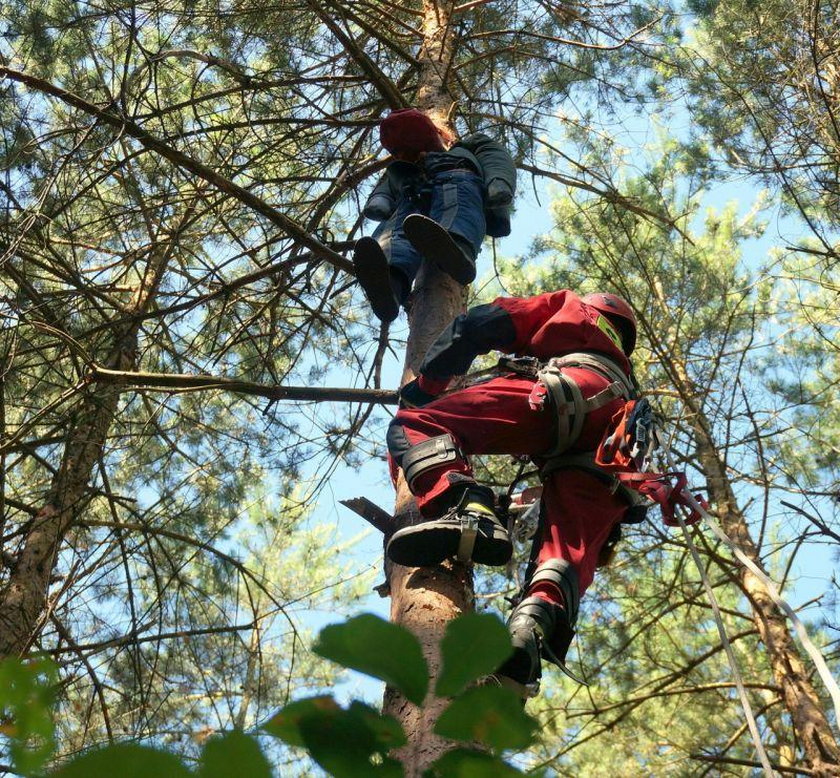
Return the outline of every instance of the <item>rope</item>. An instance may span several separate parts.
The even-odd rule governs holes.
[[[717,521],[686,489],[684,494],[693,509],[698,511],[715,536],[727,546],[739,562],[761,581],[770,597],[792,622],[801,643],[813,662],[832,700],[837,722],[840,726],[840,688],[832,675],[822,654],[812,641],[804,625],[788,602],[781,596],[775,583],[730,539]],[[674,468],[675,464],[668,448],[663,447],[670,468]],[[681,525],[683,525],[682,519],[678,515]]]
[[[719,635],[727,656],[743,710],[745,714],[749,730],[755,747],[766,776],[770,778],[777,778],[777,774],[773,770],[759,733],[758,726],[743,681],[731,643],[727,634],[718,602],[699,554],[693,541],[687,526],[679,510],[675,510],[674,514],[681,528],[695,564],[699,572],[705,590],[711,606]]]

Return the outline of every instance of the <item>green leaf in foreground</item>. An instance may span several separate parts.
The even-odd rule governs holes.
[[[278,737],[290,744],[306,748],[314,760],[336,778],[356,778],[361,775],[382,778],[402,778],[403,772],[401,764],[387,756],[388,751],[404,744],[407,740],[398,721],[362,703],[353,702],[347,710],[342,709],[332,697],[317,697],[292,703],[275,715],[264,727],[265,731]]]
[[[48,660],[23,661],[16,658],[10,658],[0,662],[0,733],[9,739],[8,749],[17,773],[26,774],[38,772],[53,752],[55,745],[52,711],[55,695],[56,666]]]
[[[218,737],[214,737],[207,741],[202,752],[197,778],[229,778],[233,776],[244,776],[248,778],[272,778],[271,766],[255,738],[238,731],[234,731]]]
[[[422,705],[428,686],[428,669],[418,641],[407,629],[390,623],[372,614],[362,614],[342,624],[328,626],[321,631],[317,643],[313,648],[314,652],[341,665],[378,678],[402,692],[408,699],[418,705]]]
[[[508,689],[489,686],[472,688],[453,701],[438,719],[434,730],[437,734],[455,740],[470,742],[479,741],[497,750],[526,748],[532,741],[533,734],[537,727],[536,721],[524,712],[519,697]]]
[[[307,718],[317,718],[334,714],[341,709],[333,697],[328,695],[323,695],[296,701],[287,705],[270,719],[262,728],[268,733],[293,746],[304,747],[304,742],[300,727],[302,721]]]
[[[472,682],[495,671],[512,653],[512,645],[507,629],[497,617],[490,614],[467,613],[448,623],[441,645],[442,670],[436,685],[435,693],[440,696],[453,696],[461,692]]]
[[[127,778],[195,778],[194,774],[187,769],[180,759],[169,753],[134,744],[115,744],[102,749],[84,754],[50,775],[53,778]]]
[[[499,758],[488,754],[464,749],[458,749],[448,752],[434,763],[423,774],[423,778],[508,778],[524,775],[519,771]]]

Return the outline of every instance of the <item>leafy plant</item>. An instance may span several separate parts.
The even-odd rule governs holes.
[[[495,669],[512,651],[507,631],[494,615],[466,614],[449,623],[441,647],[443,667],[434,692],[439,696],[453,698],[435,725],[435,734],[489,750],[459,748],[447,753],[425,771],[426,778],[519,775],[520,771],[505,762],[500,755],[506,750],[526,748],[532,741],[537,722],[525,713],[517,696],[506,688],[469,686]],[[263,729],[290,745],[305,747],[315,761],[336,778],[353,778],[361,774],[386,778],[403,776],[402,766],[387,754],[407,741],[398,721],[356,701],[344,710],[332,696],[321,696],[291,703],[275,715]],[[406,629],[367,613],[342,624],[324,628],[314,650],[324,657],[387,682],[419,706],[427,697],[428,668],[416,638]]]
[[[510,689],[473,685],[497,667],[511,651],[508,632],[495,616],[468,613],[449,623],[441,647],[443,666],[434,694],[452,699],[434,727],[437,734],[465,745],[447,752],[424,772],[425,778],[505,778],[523,773],[502,758],[505,751],[525,748],[532,742],[537,723],[525,713],[519,699]],[[330,694],[293,701],[275,714],[261,729],[291,747],[303,748],[331,777],[354,778],[361,775],[383,778],[402,778],[403,766],[391,753],[408,741],[400,723],[363,702],[353,701],[345,708]],[[208,740],[203,747],[195,770],[190,769],[181,757],[167,751],[133,743],[117,743],[85,752],[49,773],[51,778],[106,778],[118,773],[125,778],[218,778],[236,773],[244,778],[271,778],[271,765],[255,735],[233,730]],[[313,651],[338,664],[387,682],[419,707],[429,700],[429,671],[419,643],[411,632],[371,614],[364,614],[322,630]],[[51,663],[8,660],[0,665],[0,732],[9,740],[14,769],[23,776],[39,776],[55,749],[52,709],[55,699],[55,668]]]
[[[27,775],[38,773],[55,748],[54,728],[51,707],[55,698],[54,685],[57,669],[53,663],[43,660],[25,662],[15,659],[8,659],[0,662],[0,736],[7,741],[9,755],[16,772]]]

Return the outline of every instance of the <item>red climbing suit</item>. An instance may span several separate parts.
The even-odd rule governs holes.
[[[477,307],[454,320],[433,345],[420,368],[418,386],[434,396],[445,390],[451,376],[465,372],[476,355],[494,350],[546,359],[576,352],[589,352],[607,356],[629,376],[631,364],[620,348],[620,338],[608,321],[575,293],[565,290],[527,298],[497,298],[493,303]],[[413,445],[439,435],[451,434],[464,454],[507,454],[531,456],[538,465],[556,443],[556,412],[550,403],[535,411],[529,403],[536,380],[510,373],[433,400],[422,407],[400,409],[389,427],[388,438],[392,478],[396,477],[403,456]],[[558,558],[571,562],[578,574],[581,594],[592,582],[599,552],[615,524],[620,522],[629,506],[600,479],[581,469],[560,469],[549,475],[543,488],[544,516],[536,563]],[[412,486],[421,512],[428,517],[439,516],[441,498],[449,488],[473,480],[469,462],[460,458],[422,474]],[[624,406],[624,400],[619,397],[587,414],[580,435],[567,453],[584,452],[595,450],[614,415]],[[565,367],[561,371],[577,383],[586,399],[604,390],[611,380],[593,369]],[[538,584],[528,592],[551,602],[561,602],[559,591],[552,583]]]

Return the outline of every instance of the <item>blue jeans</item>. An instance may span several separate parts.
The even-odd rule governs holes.
[[[468,170],[453,170],[436,174],[419,194],[406,194],[400,199],[393,214],[374,231],[373,236],[379,243],[389,261],[389,265],[405,274],[410,284],[419,270],[423,258],[406,238],[402,228],[403,221],[409,214],[418,213],[429,216],[449,232],[466,240],[473,248],[477,256],[486,232],[486,225],[484,213],[484,187],[482,177]]]

